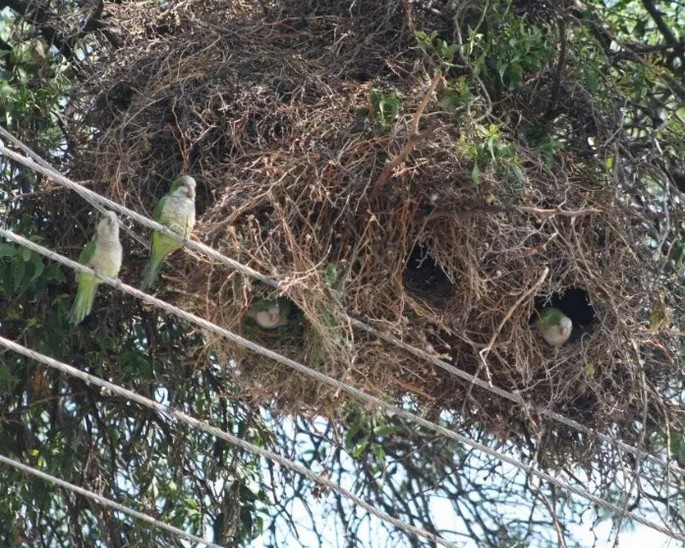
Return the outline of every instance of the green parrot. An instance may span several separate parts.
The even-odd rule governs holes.
[[[289,300],[283,297],[274,300],[268,299],[262,299],[251,305],[248,309],[247,316],[255,321],[262,329],[275,329],[279,327],[287,325],[289,322],[290,309],[291,309]]]
[[[159,202],[153,212],[152,218],[159,223],[166,226],[180,235],[188,238],[192,232],[195,222],[195,208],[196,182],[193,177],[185,175],[178,178],[173,182],[169,191]],[[141,289],[145,290],[151,287],[155,281],[162,263],[166,255],[182,247],[182,243],[154,229],[152,236],[150,260],[145,270]]]
[[[559,309],[552,307],[545,307],[539,314],[539,319],[534,323],[547,343],[556,348],[562,346],[570,337],[573,327],[572,320]]]
[[[122,248],[119,238],[119,228],[115,212],[107,211],[97,225],[95,237],[88,243],[79,256],[80,263],[93,269],[103,275],[110,277],[117,277],[122,263]],[[97,288],[101,281],[92,275],[84,272],[78,272],[78,288],[75,300],[69,314],[70,321],[75,325],[79,323],[91,312]]]

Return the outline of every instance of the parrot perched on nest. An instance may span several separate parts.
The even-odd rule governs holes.
[[[174,180],[169,191],[159,202],[153,212],[152,218],[159,223],[166,226],[178,234],[188,238],[192,232],[195,222],[195,208],[196,182],[193,177],[185,175]],[[152,236],[150,261],[145,270],[141,289],[145,290],[151,287],[155,281],[162,263],[166,255],[182,247],[182,243],[154,229]]]
[[[570,337],[573,327],[572,320],[559,309],[552,307],[547,307],[539,312],[539,317],[535,324],[545,341],[555,348],[562,346]]]
[[[251,305],[247,312],[247,316],[255,321],[262,329],[275,329],[279,327],[287,325],[289,322],[290,309],[291,309],[289,301],[284,298],[279,298],[274,300],[268,299],[262,299]]]
[[[84,248],[79,257],[80,263],[93,269],[106,277],[117,277],[122,263],[122,248],[119,238],[119,228],[115,212],[107,211],[97,225],[96,234],[89,244]],[[78,324],[91,312],[97,288],[101,281],[92,275],[84,272],[78,272],[78,287],[76,297],[69,313],[69,318],[72,323]]]

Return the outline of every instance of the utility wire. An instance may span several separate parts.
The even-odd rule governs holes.
[[[170,406],[162,404],[132,391],[32,350],[0,336],[0,345],[69,375],[80,379],[88,384],[100,387],[112,393],[188,425],[194,429],[203,431],[252,453],[275,462],[312,480],[328,489],[335,491],[375,516],[399,528],[416,536],[425,538],[446,547],[456,547],[456,545],[437,535],[403,522],[376,508],[337,483],[313,472],[306,467],[269,450],[257,446]],[[102,279],[108,284],[107,278]]]
[[[482,444],[444,427],[403,410],[378,398],[255,343],[217,325],[130,286],[117,279],[104,276],[96,271],[0,227],[0,235],[25,247],[63,264],[77,271],[91,274],[107,284],[218,335],[258,354],[268,357],[318,381],[345,392],[360,400],[383,409],[390,415],[398,416],[460,443],[467,445],[579,496],[618,515],[629,518],[671,537],[685,542],[685,535],[674,531],[594,495],[584,489],[573,486],[564,481],[524,463],[514,457],[500,453]],[[185,414],[105,381],[0,337],[0,344],[46,364],[113,391],[148,406],[152,404],[158,410],[246,449],[276,461],[338,492],[358,504],[371,513],[400,528],[414,533],[444,545],[451,545],[442,538],[404,523],[377,509],[331,481],[314,474],[304,467],[268,451],[259,448]]]
[[[0,153],[13,160],[18,162],[72,190],[84,198],[88,202],[94,201],[130,217],[141,224],[166,235],[188,248],[199,252],[245,275],[255,278],[272,287],[279,288],[286,285],[282,282],[277,282],[253,269],[229,258],[200,242],[188,239],[165,226],[147,217],[125,207],[87,188],[68,179],[58,172],[39,163],[7,149],[4,145],[0,145]],[[5,135],[7,131],[0,127],[0,135]]]
[[[685,470],[676,464],[664,461],[651,453],[625,443],[615,438],[592,429],[574,420],[548,409],[531,405],[519,394],[500,388],[462,370],[457,367],[397,338],[386,332],[377,329],[346,314],[339,317],[351,325],[403,350],[477,386],[493,393],[525,408],[529,414],[537,414],[542,415],[583,433],[593,436],[606,443],[630,453],[640,459],[644,458],[675,473],[685,477]],[[202,243],[186,239],[162,225],[70,180],[52,168],[42,158],[0,126],[0,134],[24,150],[30,157],[25,157],[0,145],[0,153],[78,193],[88,202],[102,204],[130,217],[147,227],[160,231],[189,248],[199,252],[240,273],[258,280],[278,290],[287,287],[287,280],[280,281],[270,278],[239,262],[229,258]]]
[[[103,506],[109,507],[116,511],[124,513],[142,521],[149,523],[158,528],[162,529],[175,535],[212,548],[223,548],[222,546],[205,540],[199,537],[172,526],[144,513],[135,510],[96,493],[61,479],[8,457],[4,456],[0,454],[0,462],[13,467],[21,471],[35,476],[41,479],[55,484],[66,489],[93,500]]]

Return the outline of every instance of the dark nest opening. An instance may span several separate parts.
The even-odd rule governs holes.
[[[287,10],[257,10],[215,2],[188,2],[166,14],[164,21],[148,21],[145,8],[130,3],[118,6],[128,40],[109,69],[90,82],[88,90],[101,89],[96,101],[83,104],[87,122],[98,134],[74,169],[111,197],[148,213],[178,173],[189,172],[199,181],[198,223],[193,237],[267,275],[288,281],[284,294],[297,306],[298,313],[289,326],[266,332],[244,320],[254,299],[277,297],[273,292],[190,251],[175,254],[163,271],[163,296],[218,324],[378,396],[415,399],[428,407],[455,412],[467,424],[476,423],[511,440],[535,440],[542,454],[588,458],[598,445],[544,416],[534,416],[415,357],[354,330],[339,318],[342,311],[520,394],[531,404],[562,413],[602,432],[619,432],[626,443],[640,439],[636,422],[668,423],[674,419],[666,397],[669,382],[681,377],[669,332],[647,329],[646,322],[655,301],[655,270],[644,243],[652,227],[628,198],[631,185],[640,186],[639,174],[614,176],[600,151],[588,156],[585,118],[592,113],[594,142],[616,137],[610,109],[594,103],[570,57],[559,102],[566,148],[551,161],[523,137],[522,119],[540,119],[535,105],[547,105],[553,70],[540,67],[517,91],[504,95],[496,110],[475,94],[465,110],[444,106],[429,92],[416,139],[410,131],[433,77],[434,65],[415,45],[414,28],[445,29],[446,21],[429,10],[416,9],[410,22],[399,2],[287,2]],[[220,340],[206,339],[207,351],[220,355],[254,402],[275,401],[283,410],[339,416],[344,400],[339,393]],[[536,309],[549,303],[563,308],[581,328],[581,335],[555,353],[532,330],[529,321]],[[478,120],[490,116],[501,120],[501,139],[515,150],[515,160],[483,167],[474,182],[474,158],[467,148],[482,142]],[[371,114],[374,96],[393,97],[400,100],[396,118],[387,123]],[[413,138],[414,146],[375,197],[371,194],[384,167]],[[131,252],[142,272],[147,251],[134,244]],[[449,85],[448,75],[434,86],[438,99]],[[150,29],[163,23],[165,30],[149,40]],[[135,267],[124,274],[138,276]]]
[[[417,244],[411,249],[403,274],[403,281],[406,291],[417,297],[423,297],[437,304],[444,303],[455,293],[454,285],[437,261],[431,255],[429,245]]]

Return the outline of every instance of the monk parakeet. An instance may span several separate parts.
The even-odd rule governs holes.
[[[89,244],[84,248],[79,257],[80,263],[93,269],[104,276],[113,277],[117,276],[122,263],[122,248],[119,238],[119,228],[115,212],[107,211],[97,225],[95,236]],[[98,285],[102,282],[99,279],[88,273],[80,272],[78,276],[78,288],[76,297],[69,314],[70,321],[76,324],[80,323],[91,311]]]
[[[163,197],[153,211],[152,218],[156,221],[183,236],[189,237],[195,224],[195,198],[196,180],[192,177],[186,175],[178,178],[173,182],[168,194]],[[180,242],[155,230],[152,235],[150,260],[145,270],[144,277],[141,287],[144,290],[152,286],[156,279],[163,260],[168,254],[183,246]]]
[[[560,310],[553,307],[545,307],[539,314],[539,318],[536,322],[536,326],[547,343],[556,348],[564,344],[569,338],[571,334],[573,326],[571,319]]]
[[[284,298],[279,298],[274,300],[266,299],[262,299],[251,305],[247,312],[247,316],[255,321],[262,329],[274,329],[288,324],[288,319],[290,312],[290,304],[288,300]]]

